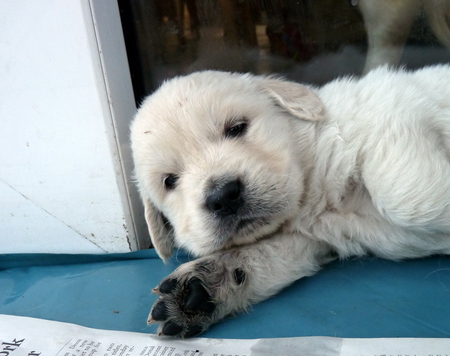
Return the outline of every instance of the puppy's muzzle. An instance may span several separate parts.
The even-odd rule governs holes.
[[[209,211],[216,217],[222,218],[231,215],[235,215],[239,209],[242,205],[244,201],[242,197],[242,183],[238,180],[234,180],[228,182],[224,184],[219,187],[215,187],[210,195],[207,196],[206,201],[206,206]]]

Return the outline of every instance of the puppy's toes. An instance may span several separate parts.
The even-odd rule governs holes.
[[[188,281],[186,288],[186,296],[183,305],[183,311],[188,312],[198,313],[200,312],[208,314],[212,313],[216,307],[212,300],[212,298],[208,291],[204,287],[200,279],[195,277]]]
[[[151,311],[149,316],[148,323],[151,324],[158,322],[165,321],[168,317],[169,313],[165,303],[163,300],[158,300],[153,307]]]
[[[159,323],[158,335],[162,335],[182,337],[191,337],[197,335],[206,330],[214,323],[231,313],[242,310],[241,301],[236,293],[241,294],[247,287],[248,276],[240,266],[232,267],[229,263],[229,259],[220,259],[208,257],[183,265],[162,281],[153,291],[159,296],[152,308],[148,320],[148,324]]]
[[[207,329],[213,321],[213,314],[216,308],[216,305],[211,294],[198,277],[193,277],[183,282],[175,278],[169,276],[153,291],[160,296],[153,306],[148,319],[148,324],[161,323],[158,329],[158,335],[161,336],[165,335],[169,336],[188,337],[196,336]]]

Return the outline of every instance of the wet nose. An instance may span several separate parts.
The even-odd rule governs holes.
[[[215,215],[215,216],[222,217],[235,214],[243,202],[242,195],[242,183],[238,180],[234,180],[224,184],[219,188],[215,189],[206,199],[206,205],[209,211]]]

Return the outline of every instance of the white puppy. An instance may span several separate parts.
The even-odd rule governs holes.
[[[142,104],[132,125],[132,145],[137,178],[154,247],[164,260],[170,257],[174,246],[180,247],[201,258],[181,266],[153,291],[160,295],[151,312],[149,322],[160,322],[159,334],[186,337],[196,335],[228,314],[244,310],[250,305],[269,297],[299,278],[312,275],[333,258],[372,254],[385,258],[398,259],[450,253],[450,66],[435,66],[411,73],[380,68],[371,72],[361,80],[349,78],[339,79],[319,89],[268,77],[205,71],[168,81]]]

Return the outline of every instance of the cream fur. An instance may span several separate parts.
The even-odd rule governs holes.
[[[390,70],[385,67],[376,69],[361,79],[351,78],[338,79],[320,88],[313,88],[275,78],[207,71],[168,81],[143,103],[132,125],[131,134],[137,181],[145,205],[147,221],[155,248],[163,259],[169,258],[175,245],[203,258],[182,266],[171,277],[183,282],[197,275],[218,306],[213,314],[201,322],[173,307],[170,318],[187,329],[194,322],[205,328],[227,315],[268,297],[299,278],[315,273],[322,265],[337,256],[342,258],[371,254],[390,259],[410,258],[450,252],[450,66],[435,66],[412,72]],[[210,182],[239,178],[244,184],[244,206],[226,226],[221,225],[204,206]],[[224,132],[227,126],[246,121],[248,129],[241,137],[226,138]],[[230,276],[239,267],[245,272],[245,283],[236,286]],[[179,178],[175,187],[169,190],[163,185],[166,174],[176,174]],[[200,274],[198,266],[205,264],[216,266]],[[252,221],[239,231],[240,222]],[[159,330],[163,334],[164,322]]]

